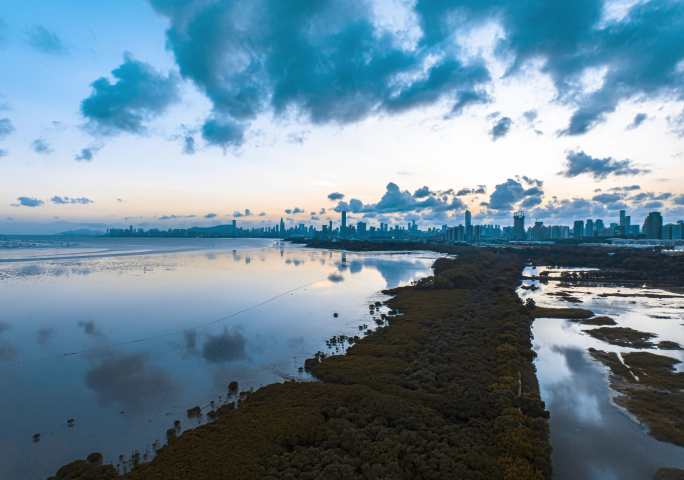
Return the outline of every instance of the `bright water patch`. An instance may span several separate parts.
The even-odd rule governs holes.
[[[62,464],[97,450],[103,452],[107,461],[117,463],[120,454],[129,458],[133,448],[152,454],[154,441],[163,442],[165,431],[179,418],[184,429],[201,421],[186,419],[187,408],[226,401],[228,382],[237,380],[243,390],[289,378],[311,380],[299,367],[318,350],[326,351],[326,340],[334,335],[359,335],[359,325],[376,326],[369,316],[369,303],[384,299],[381,290],[407,284],[428,274],[436,255],[425,253],[348,253],[309,249],[270,240],[224,239],[102,239],[73,240],[71,244],[37,245],[0,249],[0,453],[0,476],[3,480],[44,478]],[[33,434],[40,433],[40,442],[32,443]]]

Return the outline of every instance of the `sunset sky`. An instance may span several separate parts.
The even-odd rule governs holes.
[[[0,9],[0,233],[52,233],[75,228],[129,225],[160,227],[223,224],[235,218],[247,225],[271,224],[284,216],[289,222],[322,224],[346,208],[353,219],[399,222],[415,219],[422,225],[461,224],[464,208],[473,210],[475,222],[509,224],[512,211],[522,209],[548,224],[568,223],[577,218],[603,218],[606,223],[616,222],[618,209],[627,208],[638,224],[651,209],[663,212],[666,223],[684,219],[684,2],[667,0],[631,1],[375,0],[320,1],[121,0],[3,0]]]

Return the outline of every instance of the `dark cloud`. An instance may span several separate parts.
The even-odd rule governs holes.
[[[641,186],[636,184],[632,184],[634,185],[630,185],[619,187],[613,187],[609,190],[613,191],[617,191],[628,192],[639,190],[641,189]]]
[[[108,356],[94,364],[87,372],[85,378],[85,385],[95,392],[99,402],[104,405],[116,404],[127,412],[139,412],[147,406],[153,406],[161,399],[169,397],[177,392],[177,387],[168,374],[160,368],[150,364],[148,356],[141,354],[121,354],[117,353]]]
[[[343,194],[339,192],[333,192],[329,194],[328,194],[327,198],[332,201],[336,201],[341,200],[344,198],[344,194]]]
[[[492,101],[491,97],[483,90],[465,90],[456,94],[455,102],[450,113],[452,115],[460,115],[464,109],[472,105],[481,104],[486,104]]]
[[[492,127],[489,133],[493,141],[495,141],[507,135],[512,125],[512,120],[508,117],[500,117]]]
[[[628,125],[627,129],[633,129],[637,128],[648,118],[647,114],[642,112],[643,113],[637,113],[634,118],[632,122]]]
[[[577,177],[582,174],[590,174],[595,180],[602,180],[611,175],[621,176],[647,174],[649,170],[636,167],[631,160],[616,160],[611,157],[601,158],[596,158],[589,155],[582,151],[573,151],[566,154],[566,169],[559,174],[569,178]]]
[[[4,139],[15,131],[12,121],[8,118],[0,118],[0,139]]]
[[[284,210],[285,213],[289,215],[295,215],[299,214],[304,213],[304,210],[302,208],[298,207],[293,207],[295,208],[289,208]]]
[[[242,211],[234,211],[233,213],[233,217],[237,218],[244,217],[249,217],[252,215],[252,211],[248,208],[247,208]]]
[[[54,32],[41,25],[35,25],[26,32],[26,37],[28,44],[38,51],[45,54],[58,55],[65,54],[67,49],[60,37]]]
[[[593,196],[592,200],[602,203],[607,204],[611,204],[623,200],[623,194],[613,193],[603,193]]]
[[[32,208],[39,207],[44,205],[44,201],[36,198],[23,196],[19,196],[21,197],[17,197],[17,203],[11,204],[11,206],[16,207],[28,207]]]
[[[684,207],[684,195],[679,195],[673,199],[673,203],[677,205],[683,205]]]
[[[70,197],[54,196],[50,199],[52,203],[58,205],[74,204],[78,204],[85,205],[94,203],[94,201],[86,197]]]
[[[96,145],[83,148],[74,156],[74,160],[81,162],[88,162],[92,161],[95,155],[102,147],[101,145]]]
[[[454,194],[457,196],[464,196],[478,194],[485,194],[486,192],[486,186],[484,185],[479,185],[475,188],[463,188],[459,190]]]
[[[196,215],[192,214],[188,215],[180,215],[172,214],[170,215],[163,215],[159,217],[158,216],[158,220],[167,221],[172,220],[187,219],[196,218]]]
[[[496,185],[495,189],[490,196],[488,207],[491,209],[503,211],[509,211],[516,207],[521,208],[530,208],[539,205],[542,201],[544,193],[542,189],[538,186],[534,186],[530,188],[525,188],[520,182],[509,178],[506,182]]]
[[[538,187],[543,187],[544,182],[542,180],[533,178],[525,175],[524,175],[520,177],[520,179],[529,185],[535,186]]]
[[[664,206],[663,202],[659,201],[650,201],[643,204],[642,207],[648,209],[660,209]]]
[[[205,218],[210,219],[217,217],[217,214],[212,212],[213,213],[207,213],[205,216]]]
[[[232,125],[229,137],[231,146],[242,141],[244,128],[262,112],[271,111],[277,115],[300,114],[317,124],[354,122],[377,112],[400,112],[445,100],[451,102],[454,111],[459,111],[467,104],[486,97],[477,87],[489,81],[489,75],[481,60],[462,61],[443,45],[411,50],[400,47],[394,36],[378,30],[372,6],[363,0],[306,2],[294,5],[275,0],[243,4],[228,2],[180,2],[173,0],[152,0],[152,5],[172,24],[167,32],[167,45],[174,55],[182,76],[193,81],[211,100],[214,112]]]
[[[53,152],[53,150],[50,145],[46,140],[42,138],[38,138],[33,141],[31,145],[33,151],[39,154],[49,154]]]
[[[88,122],[89,127],[94,131],[104,134],[114,134],[124,132],[138,134],[145,132],[145,123],[163,113],[178,97],[178,80],[174,74],[164,75],[156,71],[149,64],[136,60],[127,53],[122,64],[112,71],[113,83],[107,78],[101,77],[91,84],[92,94],[81,102],[81,112]]]
[[[206,121],[202,127],[202,136],[207,143],[211,145],[219,146],[225,149],[240,146],[244,141],[244,127],[228,117],[214,116]]]
[[[431,194],[429,187],[425,186],[418,188],[413,194],[415,198],[424,198],[430,196]]]
[[[246,338],[236,329],[230,329],[225,328],[223,334],[215,335],[208,334],[202,349],[202,356],[208,361],[212,363],[218,363],[229,362],[239,360],[246,358]]]

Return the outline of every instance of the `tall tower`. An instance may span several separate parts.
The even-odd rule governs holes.
[[[346,232],[347,226],[347,214],[346,210],[343,210],[341,213],[341,232],[339,233],[343,233]]]
[[[469,242],[473,240],[472,214],[471,213],[467,208],[465,211],[465,240]]]
[[[281,216],[280,223],[280,233],[283,234],[285,233],[285,224],[283,219]]]
[[[514,240],[525,240],[525,213],[522,211],[518,211],[514,213],[514,219],[513,234]]]

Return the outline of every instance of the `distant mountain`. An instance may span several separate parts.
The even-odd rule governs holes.
[[[100,230],[96,230],[85,228],[78,228],[80,229],[75,229],[62,232],[57,235],[64,236],[102,236],[105,232]]]

